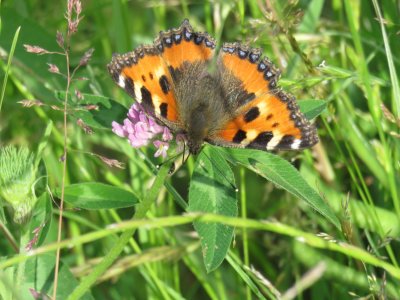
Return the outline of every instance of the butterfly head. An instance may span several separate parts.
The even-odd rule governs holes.
[[[202,141],[198,141],[189,139],[188,138],[187,145],[189,149],[189,153],[193,155],[197,155],[201,150],[203,142]]]

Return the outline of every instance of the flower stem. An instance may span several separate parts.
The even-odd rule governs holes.
[[[92,273],[85,277],[69,297],[68,300],[80,299],[90,288],[96,281],[118,257],[136,230],[136,228],[125,230],[124,232],[120,237],[113,248],[110,251],[97,266],[93,269]],[[132,218],[132,220],[141,219],[145,217],[151,206],[155,201],[163,185],[169,169],[170,168],[169,164],[164,164],[160,169],[152,186],[149,191],[146,198],[137,206],[136,212]]]
[[[247,205],[246,190],[246,181],[245,168],[241,166],[240,173],[240,186],[241,194],[240,192],[241,206],[241,217],[245,219],[247,218],[247,210],[246,203]],[[242,232],[243,244],[243,256],[244,264],[249,267],[249,254],[248,237],[248,233],[246,228],[243,228]],[[246,285],[246,299],[251,299],[251,290],[249,286],[250,285]]]
[[[61,197],[59,210],[60,210],[58,225],[57,242],[59,244],[61,240],[62,230],[62,224],[64,203],[65,187],[66,176],[67,164],[67,144],[68,132],[67,127],[68,105],[68,99],[69,91],[71,83],[71,76],[69,68],[70,64],[69,49],[70,40],[70,36],[68,35],[66,43],[65,54],[67,70],[67,83],[65,97],[64,101],[63,116],[64,116],[63,123],[63,153],[62,157],[63,165],[63,170],[61,192]],[[58,276],[60,256],[60,248],[57,248],[56,254],[55,269],[52,300],[56,300],[57,289],[58,285]]]
[[[19,291],[21,290],[21,286],[24,282],[25,268],[26,261],[25,260],[20,262],[16,271],[15,285],[15,288],[13,292],[13,299],[19,299]],[[29,226],[26,224],[22,224],[21,227],[21,232],[19,249],[19,253],[20,255],[26,253],[26,245],[28,244],[30,235],[29,232]]]

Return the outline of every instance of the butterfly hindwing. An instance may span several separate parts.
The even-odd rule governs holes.
[[[277,87],[279,72],[267,58],[261,59],[261,50],[248,48],[237,43],[232,44],[224,44],[218,58],[219,74],[224,95],[231,110],[232,118],[224,124],[216,134],[209,139],[210,143],[224,146],[261,149],[262,150],[277,150],[298,149],[313,146],[318,140],[315,129],[299,110],[294,98]]]

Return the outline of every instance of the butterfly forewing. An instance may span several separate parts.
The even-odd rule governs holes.
[[[206,33],[194,32],[188,20],[184,20],[179,28],[161,32],[158,38],[154,42],[155,47],[159,50],[170,71],[177,69],[188,63],[193,64],[197,62],[204,62],[208,61],[213,57],[215,45],[215,41]]]
[[[114,55],[112,61],[108,66],[109,71],[118,85],[125,89],[128,94],[139,102],[145,109],[149,113],[154,115],[166,125],[175,129],[182,127],[179,114],[180,108],[179,102],[183,100],[180,91],[187,88],[183,83],[191,78],[196,79],[196,76],[191,75],[191,70],[197,70],[190,67],[209,61],[213,56],[215,45],[214,40],[206,33],[202,33],[194,32],[188,21],[184,20],[179,28],[161,32],[155,40],[153,45],[140,46],[134,51],[120,55]]]
[[[112,62],[108,65],[109,71],[118,85],[125,89],[126,92],[143,106],[147,112],[156,116],[167,120],[171,122],[178,122],[177,108],[172,79],[167,67],[157,49],[152,46],[141,46],[134,51],[123,55],[114,55]]]

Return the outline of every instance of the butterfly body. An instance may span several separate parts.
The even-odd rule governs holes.
[[[206,33],[194,32],[186,19],[178,29],[173,29],[161,33],[152,46],[141,46],[134,51],[123,55],[115,55],[108,67],[113,79],[144,107],[147,113],[154,116],[158,122],[168,127],[176,133],[183,134],[186,138],[189,151],[196,155],[204,142],[227,147],[252,148],[264,150],[282,150],[306,148],[315,144],[318,140],[315,128],[300,112],[294,98],[277,87],[278,71],[267,58],[262,58],[260,49],[250,48],[239,43],[224,43],[216,59],[216,69],[209,71],[214,55],[215,41]]]

